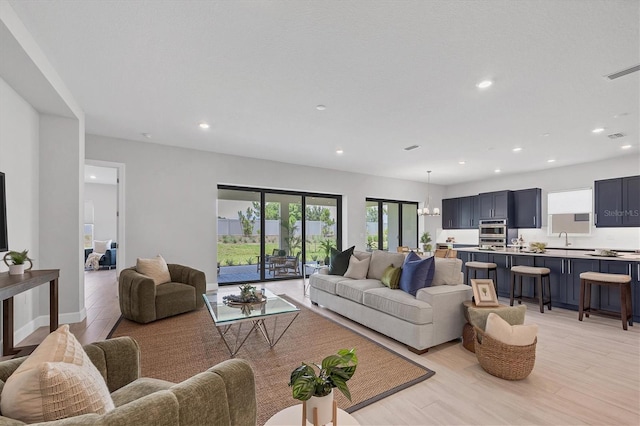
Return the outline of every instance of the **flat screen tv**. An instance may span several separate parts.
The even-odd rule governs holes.
[[[3,172],[0,172],[0,252],[8,251],[7,225],[6,204],[6,198],[5,175]]]

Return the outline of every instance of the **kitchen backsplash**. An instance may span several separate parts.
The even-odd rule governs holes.
[[[636,250],[640,249],[640,228],[592,228],[592,235],[584,236],[569,236],[570,248],[599,249],[628,250]],[[537,229],[521,229],[518,235],[522,235],[526,243],[533,242],[546,242],[551,247],[564,247],[565,241],[564,233],[561,239],[556,235],[547,235],[547,227]],[[446,243],[447,237],[455,237],[455,244],[465,244],[478,245],[478,230],[447,230],[437,229],[436,243]]]

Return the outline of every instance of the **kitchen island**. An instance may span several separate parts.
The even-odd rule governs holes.
[[[560,307],[577,311],[579,303],[580,274],[587,271],[631,275],[631,280],[634,321],[640,322],[640,253],[628,252],[619,252],[617,257],[597,256],[595,250],[577,249],[548,249],[543,253],[536,253],[512,248],[497,250],[486,250],[475,247],[456,248],[459,258],[464,262],[475,261],[496,263],[498,270],[498,296],[505,297],[510,297],[510,268],[519,265],[526,266],[545,267],[550,269],[552,306]],[[620,312],[620,295],[619,288],[600,286],[593,292],[591,306],[607,311]],[[523,295],[533,297],[533,284],[523,284]]]

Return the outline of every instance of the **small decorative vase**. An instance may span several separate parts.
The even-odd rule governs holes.
[[[317,408],[318,418],[317,424],[324,425],[333,421],[333,405],[334,397],[332,389],[330,394],[322,397],[313,396],[308,400],[304,402],[306,405],[306,411],[307,421],[314,425],[314,408]]]
[[[25,264],[20,264],[18,265],[14,264],[9,266],[9,275],[23,275],[25,270]]]

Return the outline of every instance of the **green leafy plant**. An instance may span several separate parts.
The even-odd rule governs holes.
[[[28,254],[28,250],[23,250],[22,252],[14,251],[9,251],[5,256],[5,264],[6,262],[6,258],[9,258],[14,265],[21,265],[28,261],[29,261],[33,260],[29,258]]]
[[[358,362],[354,349],[341,349],[335,355],[331,355],[323,359],[320,365],[315,363],[309,364],[304,363],[292,372],[289,384],[292,388],[292,394],[293,398],[303,401],[309,400],[313,396],[320,397],[330,395],[332,388],[338,388],[351,402],[351,395],[346,382],[354,375]],[[316,374],[316,367],[318,371]]]
[[[325,263],[329,264],[329,259],[332,247],[333,248],[335,248],[335,244],[332,240],[326,239],[327,240],[323,240],[320,244],[321,249],[323,252],[325,256]]]
[[[430,252],[432,249],[432,245],[430,244],[432,240],[429,232],[424,232],[421,237],[420,241],[423,245],[424,250]]]

